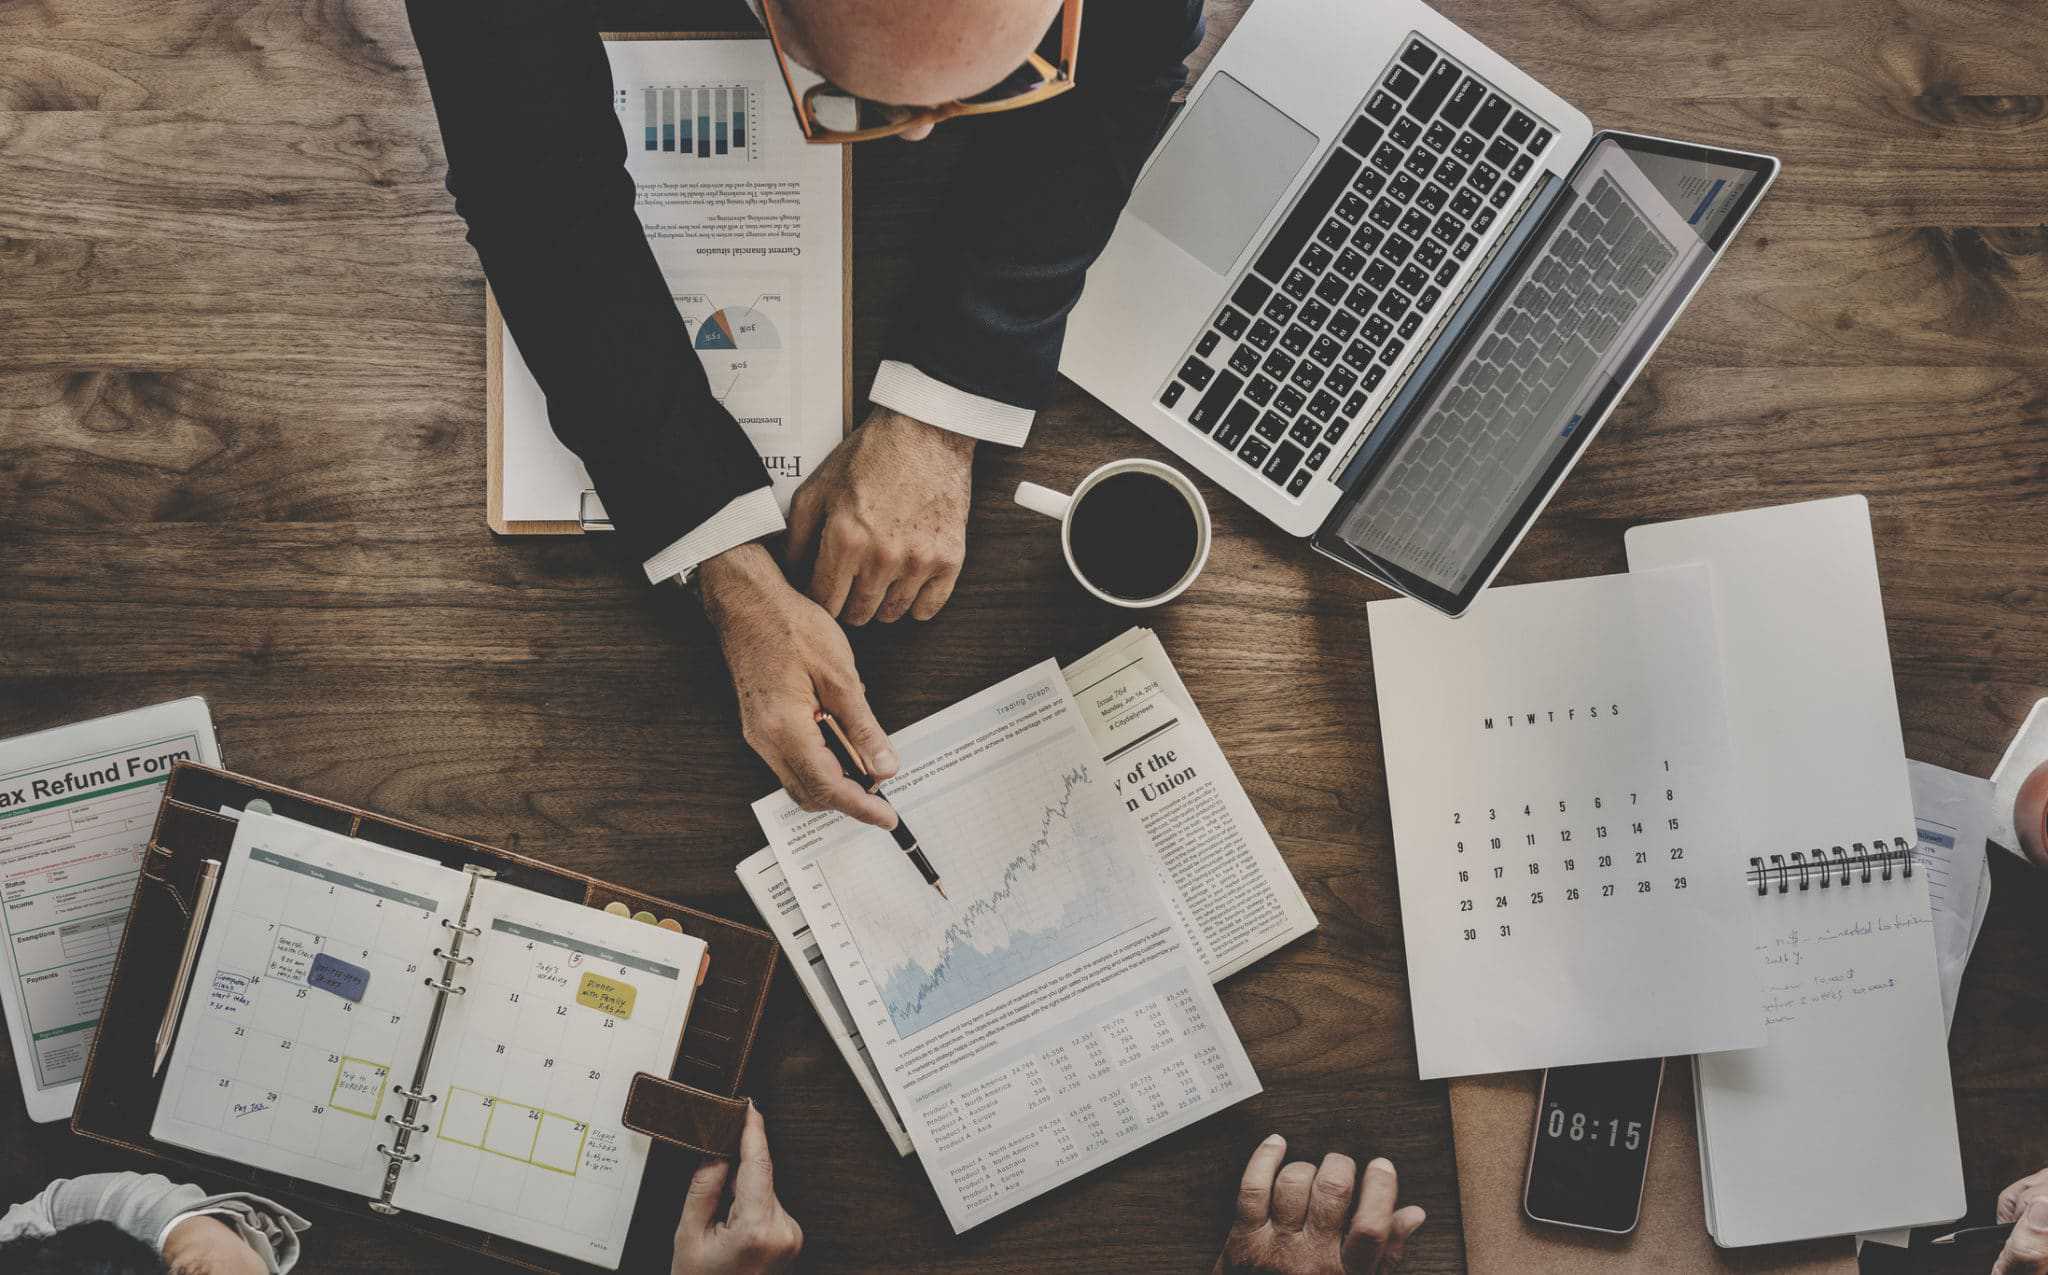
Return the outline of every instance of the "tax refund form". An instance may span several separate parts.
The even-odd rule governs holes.
[[[193,697],[0,742],[0,995],[20,1082],[31,1119],[44,1122],[69,1119],[93,1040],[163,785],[179,760],[217,766],[221,760],[205,700]]]

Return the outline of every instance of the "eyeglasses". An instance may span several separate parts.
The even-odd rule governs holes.
[[[847,144],[894,136],[922,125],[935,124],[958,117],[1003,112],[1047,101],[1073,88],[1083,0],[1063,0],[1059,61],[1056,66],[1034,51],[1018,69],[996,85],[973,97],[930,107],[896,105],[863,98],[846,91],[791,61],[784,49],[773,15],[774,0],[764,0],[761,6],[763,20],[801,129],[808,143]],[[799,77],[812,81],[800,91]]]

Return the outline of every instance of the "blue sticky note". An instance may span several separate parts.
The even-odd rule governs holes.
[[[326,953],[314,955],[307,977],[308,984],[314,988],[325,990],[352,1002],[360,1002],[366,991],[370,975],[367,969],[338,959]]]

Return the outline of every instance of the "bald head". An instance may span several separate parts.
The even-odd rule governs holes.
[[[977,95],[1000,82],[1026,60],[1059,12],[1060,0],[768,0],[790,56],[841,88],[862,98],[901,105],[933,105]]]

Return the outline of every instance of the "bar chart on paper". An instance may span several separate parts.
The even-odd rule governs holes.
[[[639,87],[642,150],[675,159],[679,169],[703,161],[731,163],[759,160],[758,138],[749,125],[758,102],[758,90],[752,83],[707,85],[679,84],[646,84]],[[614,107],[623,118],[630,115],[634,91],[628,87],[614,90]]]
[[[1147,917],[1128,857],[1114,852],[1116,801],[1099,766],[1059,767],[1042,747],[959,776],[899,808],[936,859],[950,898],[926,888],[906,862],[901,872],[876,870],[878,861],[897,868],[865,838],[820,861],[820,869],[899,1037],[908,1038],[1139,926]]]

